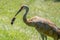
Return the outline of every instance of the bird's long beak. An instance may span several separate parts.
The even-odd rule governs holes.
[[[14,22],[16,18],[15,18],[19,13],[19,11],[20,13],[23,8],[22,6],[15,15],[11,21],[11,24],[12,26]]]
[[[19,11],[20,13],[23,8],[22,6],[17,12],[15,15],[16,17],[19,13]]]

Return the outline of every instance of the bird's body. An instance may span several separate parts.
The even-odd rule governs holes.
[[[27,26],[29,23],[30,26],[34,26],[37,30],[37,31],[49,36],[53,37],[54,39],[55,36],[59,36],[58,35],[56,31],[59,30],[55,24],[49,20],[41,17],[36,16],[30,19],[27,19],[28,23],[27,21]],[[31,23],[31,24],[30,25],[30,23]]]
[[[57,27],[54,23],[47,19],[40,17],[36,16],[31,18],[32,19],[27,19],[26,16],[29,10],[30,9],[26,6],[22,6],[21,8],[16,14],[12,20],[11,24],[13,24],[14,21],[16,16],[22,9],[26,9],[26,11],[24,15],[23,14],[23,19],[24,23],[28,25],[28,26],[32,26],[35,27],[38,32],[43,34],[43,37],[45,34],[45,38],[48,36],[53,37],[51,38],[55,38],[53,39],[56,40],[60,39],[60,28]],[[44,38],[42,39],[44,40]],[[46,38],[46,40],[47,40],[47,39]]]

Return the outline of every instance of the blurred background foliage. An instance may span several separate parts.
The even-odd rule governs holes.
[[[21,14],[18,15],[16,20],[15,21],[13,27],[10,23],[12,18],[20,8],[22,5],[27,5],[29,8],[29,15],[28,13],[27,18],[30,18],[34,16],[40,16],[44,18],[46,18],[50,20],[56,24],[58,28],[59,26],[60,28],[60,0],[0,0],[0,40],[39,40],[39,37],[40,39],[42,38],[38,36],[40,35],[39,34],[34,27],[28,26],[23,22],[22,18],[25,11],[22,11]],[[54,40],[50,37],[48,37],[48,40]]]

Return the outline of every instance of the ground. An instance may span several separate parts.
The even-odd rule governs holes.
[[[58,28],[59,26],[60,28],[60,2],[55,0],[0,0],[0,40],[39,40],[39,34],[34,27],[28,26],[23,22],[22,18],[25,11],[24,10],[15,18],[17,18],[14,23],[14,25],[11,25],[10,23],[12,18],[16,13],[22,5],[27,5],[29,8],[29,13],[27,17],[28,18],[30,18],[34,16],[40,16],[44,18],[46,18],[50,20],[56,24]],[[52,38],[48,37],[48,40],[54,40]],[[41,37],[40,38],[41,40]]]

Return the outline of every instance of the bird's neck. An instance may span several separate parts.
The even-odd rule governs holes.
[[[27,14],[29,10],[30,9],[26,8],[26,11],[24,15],[23,14],[23,19],[24,23],[27,23]]]
[[[26,8],[26,11],[24,15],[23,14],[23,19],[24,23],[28,25],[29,26],[34,26],[34,23],[33,22],[29,22],[27,19],[27,15],[29,10],[30,9]]]

